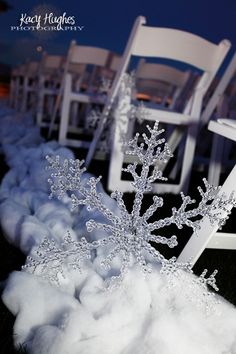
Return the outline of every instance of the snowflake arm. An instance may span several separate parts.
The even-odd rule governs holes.
[[[91,259],[91,251],[95,250],[99,247],[106,246],[113,241],[109,236],[105,238],[100,240],[89,242],[83,237],[78,241],[73,240],[69,232],[68,231],[63,243],[62,243],[60,247],[57,246],[54,240],[50,240],[46,238],[42,242],[36,252],[35,257],[29,256],[27,257],[26,264],[21,268],[28,272],[32,272],[39,274],[50,282],[59,285],[59,277],[61,276],[65,278],[65,273],[68,269],[72,269],[80,271],[82,270],[82,265],[85,260]]]
[[[26,265],[23,266],[23,269],[27,271],[39,272],[41,276],[46,278],[50,281],[59,284],[59,274],[65,277],[65,265],[67,261],[70,266],[75,269],[81,270],[81,263],[83,259],[90,259],[90,251],[95,245],[88,243],[86,239],[84,238],[77,242],[72,240],[70,234],[68,233],[60,247],[57,246],[54,240],[49,241],[46,237],[43,241],[36,252],[36,257],[34,258],[30,256],[27,259]]]
[[[193,229],[194,233],[200,228],[200,224],[201,220],[192,221],[191,219],[195,218],[197,216],[207,216],[212,224],[217,222],[220,227],[224,224],[227,219],[230,212],[229,207],[233,205],[234,207],[236,203],[233,192],[228,199],[225,195],[218,195],[221,187],[216,187],[212,186],[204,179],[203,179],[206,189],[205,193],[200,186],[198,189],[201,196],[201,200],[197,207],[186,211],[186,209],[189,205],[197,203],[196,201],[188,196],[186,196],[181,192],[182,203],[179,209],[175,208],[172,208],[172,216],[164,218],[163,220],[159,220],[149,224],[149,229],[150,231],[164,227],[165,225],[169,225],[174,224],[180,229],[185,225]]]
[[[51,192],[50,197],[56,195],[59,199],[68,192],[69,192],[72,204],[72,209],[76,209],[80,205],[86,205],[88,210],[91,211],[96,209],[100,211],[106,218],[114,224],[119,224],[122,220],[107,208],[105,206],[102,200],[102,194],[97,193],[97,185],[101,178],[101,177],[98,178],[92,177],[87,181],[85,186],[81,181],[81,177],[86,169],[80,167],[83,165],[83,161],[77,160],[64,160],[61,166],[59,160],[59,156],[56,156],[55,159],[48,156],[46,158],[50,164],[48,168],[52,169],[57,171],[51,175],[52,178],[48,180],[48,181],[51,186]],[[79,191],[80,198],[78,198],[73,192]]]

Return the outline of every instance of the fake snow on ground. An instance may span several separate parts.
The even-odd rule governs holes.
[[[153,265],[152,273],[144,276],[135,265],[125,275],[121,285],[113,290],[104,291],[104,281],[113,274],[100,268],[101,250],[92,259],[87,261],[81,272],[71,270],[65,273],[65,278],[60,278],[60,286],[54,286],[36,274],[30,274],[26,272],[13,272],[9,277],[2,297],[5,304],[16,317],[14,328],[15,346],[24,345],[30,353],[41,354],[95,354],[157,354],[236,354],[236,312],[233,306],[220,297],[220,302],[216,307],[216,311],[207,316],[205,310],[195,306],[193,302],[187,300],[183,293],[190,298],[201,296],[199,288],[194,291],[183,284],[172,288],[168,287],[165,276],[160,274],[158,265]],[[45,170],[45,155],[58,155],[64,158],[73,158],[72,152],[54,142],[45,143],[29,117],[25,117],[2,107],[0,112],[2,149],[10,169],[4,178],[0,190],[0,220],[3,231],[7,239],[22,250],[27,255],[34,255],[38,246],[46,237],[60,245],[69,230],[73,240],[78,240],[83,236],[92,241],[105,236],[102,231],[88,233],[84,223],[90,218],[100,222],[99,216],[96,212],[88,213],[86,207],[81,207],[80,213],[71,213],[68,200],[48,200],[49,188],[48,184],[49,172]],[[99,191],[104,195],[106,205],[115,213],[119,213],[113,200],[103,192],[102,185],[98,184]],[[85,173],[84,180],[90,176]]]

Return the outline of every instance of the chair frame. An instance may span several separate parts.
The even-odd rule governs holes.
[[[89,105],[93,104],[104,105],[105,101],[104,95],[91,95],[90,88],[97,68],[105,68],[113,71],[117,70],[113,67],[117,65],[113,59],[114,53],[110,52],[109,50],[95,47],[83,46],[78,46],[75,41],[72,41],[69,49],[64,73],[63,80],[56,104],[51,125],[51,130],[55,120],[56,114],[61,103],[61,114],[59,132],[59,143],[63,145],[87,148],[89,147],[90,142],[83,140],[68,138],[66,134],[70,131],[77,133],[81,132],[81,130],[75,127],[70,127],[69,118],[70,120],[70,108],[72,101]],[[84,65],[85,70],[87,65],[93,65],[94,67],[91,75],[89,79],[88,88],[87,92],[74,92],[72,89],[72,73],[70,70],[70,65]],[[77,91],[80,91],[80,89],[84,73],[82,73],[77,83]]]
[[[183,164],[181,178],[179,184],[154,184],[154,192],[160,193],[164,193],[168,192],[177,193],[181,190],[187,190],[189,181],[195,147],[203,97],[218,69],[225,57],[230,47],[229,41],[225,40],[216,45],[198,36],[182,31],[177,30],[144,26],[147,20],[141,16],[136,19],[132,30],[118,71],[105,106],[103,112],[103,117],[98,128],[95,133],[85,163],[88,168],[95,151],[105,123],[111,109],[113,103],[118,93],[122,78],[127,69],[131,56],[170,58],[188,63],[204,71],[195,89],[194,94],[184,110],[184,114],[174,113],[175,123],[178,126],[187,126],[187,131],[186,146],[183,160]],[[117,188],[122,191],[130,191],[130,182],[121,180],[121,173],[119,170],[123,163],[123,154],[120,139],[120,129],[118,122],[115,118],[114,139],[111,153],[110,174],[108,187],[111,191]],[[173,124],[173,113],[154,109],[148,109],[148,120],[158,120],[161,122]],[[178,50],[173,54],[172,50],[176,47],[176,43],[178,43]],[[122,124],[123,130],[127,130],[127,122]],[[178,136],[175,140],[175,145],[179,145]],[[199,57],[199,45],[203,51]],[[168,41],[173,44],[166,47]],[[184,52],[188,53],[186,58]],[[144,39],[148,37],[148,41]]]
[[[59,55],[48,55],[48,53],[44,52],[41,61],[39,69],[38,78],[38,97],[36,117],[37,125],[42,128],[49,127],[50,122],[44,122],[43,117],[44,119],[44,106],[46,95],[53,100],[53,97],[57,97],[59,89],[60,88],[52,87],[47,88],[45,85],[48,77],[50,78],[53,74],[53,82],[55,87],[57,82],[60,87],[61,80],[63,72],[64,57]],[[52,107],[49,112],[51,116],[53,113],[53,103]]]

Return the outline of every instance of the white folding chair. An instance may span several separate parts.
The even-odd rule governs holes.
[[[217,232],[219,226],[217,222],[211,223],[208,217],[204,217],[201,221],[200,228],[197,233],[198,234],[193,234],[178,257],[177,262],[183,262],[183,263],[191,261],[192,265],[194,265],[202,253],[206,248],[221,249],[236,249],[236,233],[231,233]],[[226,197],[230,197],[231,193],[235,191],[236,193],[236,164],[235,166],[220,189],[220,194],[225,194]],[[232,208],[232,204],[226,208],[229,212]],[[214,211],[217,212],[217,210]]]
[[[103,119],[96,131],[86,159],[86,166],[88,166],[94,154],[97,144],[102,132],[103,127],[119,89],[123,74],[126,72],[131,56],[152,57],[163,58],[175,60],[188,64],[202,70],[203,73],[198,82],[193,94],[190,98],[182,114],[153,109],[148,109],[147,120],[158,120],[162,122],[179,126],[186,126],[187,132],[180,182],[177,184],[154,184],[154,192],[161,193],[169,192],[176,193],[183,189],[187,190],[189,181],[195,148],[199,119],[202,106],[203,97],[217,71],[225,57],[230,47],[230,43],[225,40],[216,45],[198,36],[183,31],[166,28],[158,28],[145,26],[146,21],[144,17],[138,17],[135,22],[126,47],[121,63],[103,111]],[[115,120],[114,137],[110,160],[108,188],[111,190],[118,189],[122,191],[131,191],[130,183],[121,179],[121,169],[124,156],[120,139],[120,125],[122,124],[122,130],[127,131],[128,123],[122,116],[122,123],[120,119]],[[178,137],[175,137],[173,147],[175,148],[179,142]]]
[[[68,137],[68,132],[80,133],[82,131],[77,127],[82,120],[79,110],[86,105],[84,121],[86,119],[86,115],[88,112],[88,106],[95,105],[103,105],[105,101],[105,95],[99,93],[99,80],[104,76],[113,78],[119,62],[119,58],[108,50],[100,48],[84,46],[78,46],[74,40],[71,44],[68,55],[63,85],[61,92],[61,113],[59,133],[59,144],[77,147],[88,147],[90,142],[77,138],[75,139]],[[76,126],[72,127],[70,125],[71,108],[72,104],[78,103],[75,115],[77,112],[77,122],[75,119]],[[73,67],[77,67],[84,68],[79,75],[74,75]],[[59,104],[60,98],[58,98],[58,106]],[[86,122],[84,122],[84,126],[86,126]]]
[[[49,127],[51,115],[53,114],[53,111],[56,97],[58,93],[62,78],[63,72],[63,67],[65,59],[63,56],[55,55],[50,55],[44,51],[42,58],[39,69],[38,75],[38,79],[37,92],[38,92],[37,99],[37,110],[36,115],[37,125],[42,128],[43,127]]]
[[[50,121],[48,132],[48,139],[50,138],[53,130],[59,130],[61,111],[62,102],[65,85],[65,81],[67,73],[71,74],[75,78],[76,84],[75,86],[77,87],[80,85],[80,81],[86,67],[86,65],[82,63],[81,64],[73,63],[70,62],[71,53],[73,48],[76,43],[75,41],[71,41],[65,62],[64,61],[61,80],[57,94],[53,110]],[[57,124],[57,121],[59,115],[59,124]]]

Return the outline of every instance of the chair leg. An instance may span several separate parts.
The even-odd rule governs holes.
[[[72,83],[72,79],[70,74],[67,74],[65,80],[65,87],[63,99],[62,104],[61,117],[59,131],[59,143],[63,145],[67,144],[66,143],[66,139],[69,125],[70,103],[71,103],[70,98],[71,87]]]
[[[194,123],[194,124],[188,127],[188,131],[186,141],[185,149],[183,159],[182,169],[180,181],[180,186],[179,191],[184,191],[182,192],[187,193],[189,185],[191,174],[196,145],[197,133],[197,123]]]
[[[48,97],[48,112],[47,112],[50,117],[51,117],[53,113],[53,109],[55,102],[55,96],[53,94],[49,94]]]
[[[114,138],[112,144],[110,156],[110,160],[108,182],[108,189],[112,191],[117,189],[122,190],[122,186],[125,185],[121,179],[123,160],[124,162],[124,154],[122,141],[121,134],[127,134],[129,127],[129,121],[127,117],[128,111],[129,113],[131,99],[131,95],[127,94],[124,98],[121,93],[121,97],[118,101],[118,103],[114,112]],[[126,191],[132,191],[132,187],[130,183],[125,183],[126,187]]]
[[[23,82],[22,99],[20,107],[20,111],[22,112],[26,112],[27,108],[28,91],[28,79],[26,76],[23,81]]]
[[[15,87],[14,95],[13,106],[14,109],[17,109],[19,96],[19,88],[20,84],[19,81],[20,79],[18,78],[20,77],[16,78]]]
[[[43,112],[44,96],[43,89],[40,89],[38,95],[37,112],[36,116],[37,124],[40,128],[42,126],[43,120]]]
[[[221,170],[221,165],[223,154],[223,146],[224,138],[216,134],[214,134],[210,160],[210,162],[208,174],[208,182],[213,185],[217,186],[219,185]]]
[[[71,127],[76,127],[78,125],[77,116],[77,104],[78,106],[77,102],[71,102],[71,111],[69,125],[73,126]]]
[[[108,180],[108,190],[113,191],[119,189],[117,190],[122,190],[122,182],[121,177],[122,171],[121,171],[124,159],[124,153],[122,149],[121,132],[127,133],[128,129],[128,119],[117,119],[116,121],[115,119],[114,136],[110,156],[110,160]],[[129,182],[128,184],[127,182],[126,191],[132,191],[132,188]]]
[[[14,98],[16,87],[16,81],[12,78],[11,77],[10,86],[10,91],[9,102],[9,106],[12,107],[13,107]]]

